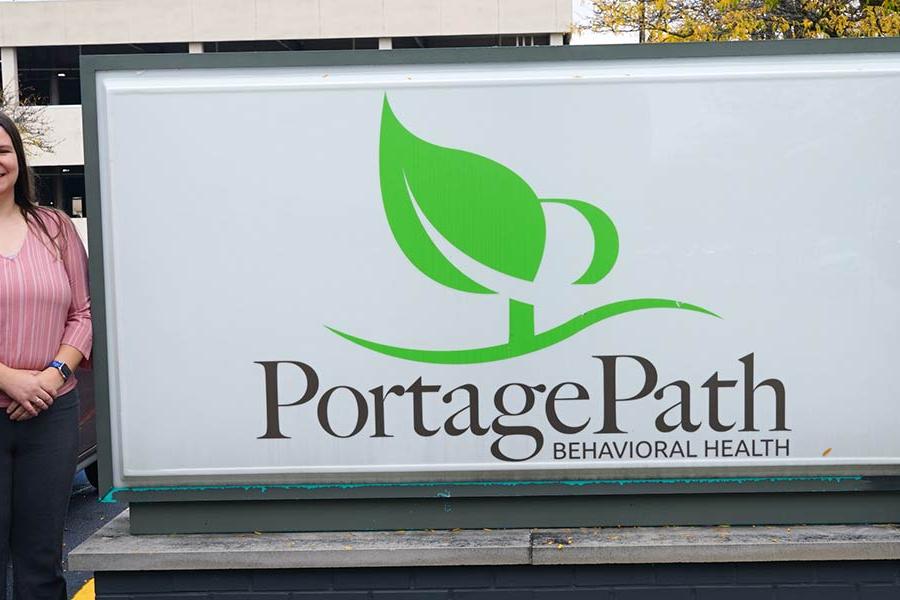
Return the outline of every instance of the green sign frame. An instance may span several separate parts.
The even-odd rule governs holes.
[[[90,213],[89,226],[91,284],[94,312],[94,364],[101,496],[106,502],[125,501],[131,503],[131,526],[134,533],[165,533],[511,527],[574,527],[579,526],[834,523],[900,522],[900,478],[892,468],[861,475],[849,468],[836,468],[827,473],[811,469],[809,476],[764,476],[742,470],[742,477],[523,481],[483,481],[342,482],[295,485],[268,485],[256,481],[243,484],[114,489],[108,379],[107,332],[100,194],[96,80],[98,73],[123,70],[261,68],[355,65],[486,63],[640,59],[673,59],[748,56],[790,56],[823,54],[900,53],[900,38],[548,47],[195,54],[82,56],[81,67],[86,197]]]

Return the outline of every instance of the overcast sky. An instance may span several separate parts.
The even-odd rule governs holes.
[[[605,44],[628,43],[637,43],[638,37],[636,33],[622,34],[611,34],[607,33],[603,34],[586,31],[577,31],[572,34],[571,44],[575,45],[586,44]],[[592,10],[592,2],[589,0],[573,0],[573,20],[575,25],[585,25],[589,23]]]

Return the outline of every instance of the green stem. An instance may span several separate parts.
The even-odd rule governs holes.
[[[526,344],[535,337],[534,310],[534,306],[529,304],[510,299],[509,304],[509,346],[514,347]]]
[[[330,327],[328,329],[351,342],[373,351],[399,358],[418,362],[440,364],[474,364],[508,359],[549,347],[566,339],[593,325],[609,318],[640,310],[664,308],[691,311],[719,318],[717,314],[699,306],[669,299],[641,298],[615,302],[589,310],[553,328],[534,335],[533,306],[515,301],[510,301],[510,340],[506,344],[481,348],[450,350],[434,350],[407,348],[391,346],[353,336]]]

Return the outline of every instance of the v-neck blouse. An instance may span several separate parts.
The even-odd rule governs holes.
[[[71,345],[89,359],[92,342],[92,333],[86,252],[72,222],[62,213],[53,213],[48,209],[40,209],[41,218],[53,236],[61,233],[62,257],[56,253],[53,244],[30,223],[22,246],[14,256],[0,256],[0,363],[14,369],[43,370],[55,357],[61,344]],[[75,377],[71,377],[59,391],[59,396],[76,387]],[[8,406],[11,400],[0,390],[0,408]]]

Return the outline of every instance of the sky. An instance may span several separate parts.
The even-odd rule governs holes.
[[[617,34],[603,33],[576,30],[573,34],[570,43],[573,45],[596,44],[608,44],[637,43],[638,37],[636,33]],[[589,22],[592,9],[592,2],[589,0],[573,0],[573,21],[576,26],[585,25]]]

